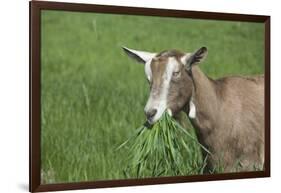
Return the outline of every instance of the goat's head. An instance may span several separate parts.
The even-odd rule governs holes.
[[[175,50],[171,50],[165,51],[158,53],[152,53],[144,51],[133,50],[125,47],[122,47],[128,56],[145,65],[145,73],[150,86],[150,95],[144,110],[149,123],[152,124],[159,120],[162,115],[166,110],[172,115],[179,113],[185,106],[189,102],[194,88],[192,76],[192,66],[197,64],[201,62],[207,55],[207,48],[203,47],[193,53],[185,53]]]

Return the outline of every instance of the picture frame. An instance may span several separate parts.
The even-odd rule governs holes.
[[[38,1],[29,1],[30,17],[29,49],[30,71],[30,96],[29,101],[30,105],[29,118],[30,125],[29,164],[29,192],[36,192],[97,188],[115,187],[158,184],[177,183],[205,181],[224,180],[250,178],[270,177],[270,16],[260,15],[254,15],[208,12],[180,10],[175,10],[148,8],[142,8],[118,6],[99,5],[87,4]],[[265,107],[264,111],[265,119],[265,133],[264,171],[257,171],[233,173],[210,174],[198,175],[165,177],[134,179],[106,180],[79,182],[45,184],[41,184],[41,107],[42,103],[41,98],[41,14],[42,10],[50,10],[76,12],[131,15],[146,16],[152,16],[178,18],[201,19],[208,20],[231,21],[236,21],[262,23],[264,26],[264,65],[265,87],[264,97],[265,101]]]

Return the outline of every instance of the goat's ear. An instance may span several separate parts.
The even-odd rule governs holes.
[[[122,47],[125,53],[131,58],[137,61],[137,62],[145,64],[148,61],[154,57],[157,54],[143,51],[141,51],[130,49],[126,47]]]
[[[188,53],[182,57],[182,60],[183,64],[188,68],[186,69],[191,69],[193,65],[196,65],[200,63],[207,57],[208,51],[206,47],[202,47],[193,53]]]

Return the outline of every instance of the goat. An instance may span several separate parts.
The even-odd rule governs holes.
[[[159,120],[166,109],[171,115],[175,116],[182,111],[187,114],[193,127],[195,128],[197,137],[200,143],[207,147],[212,154],[209,156],[206,167],[208,171],[217,167],[219,163],[225,172],[250,171],[257,167],[262,168],[264,161],[264,75],[250,77],[236,76],[231,76],[222,78],[215,80],[210,78],[203,73],[198,66],[206,57],[208,52],[205,46],[192,53],[187,53],[176,50],[163,51],[159,53],[153,53],[135,50],[123,47],[126,54],[140,63],[144,64],[145,73],[150,86],[150,94],[144,109],[148,122],[152,124]]]

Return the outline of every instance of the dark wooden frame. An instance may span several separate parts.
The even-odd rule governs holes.
[[[115,6],[109,6],[84,4],[49,2],[30,1],[30,33],[29,37],[30,41],[30,101],[30,108],[29,119],[30,125],[29,164],[30,172],[29,177],[30,191],[33,192],[80,189],[97,188],[124,186],[143,185],[174,183],[220,180],[249,178],[270,177],[270,16],[236,14],[226,13],[203,12],[145,8],[139,8]],[[169,17],[204,19],[235,21],[242,21],[264,23],[265,27],[264,47],[265,53],[265,109],[265,167],[264,171],[219,174],[205,175],[183,176],[139,179],[114,180],[110,180],[90,182],[66,183],[60,184],[40,184],[40,147],[41,137],[40,133],[41,125],[41,102],[40,47],[41,27],[40,16],[41,10],[58,10],[101,13],[110,13],[134,15],[143,15]]]

